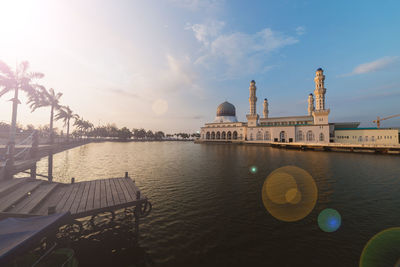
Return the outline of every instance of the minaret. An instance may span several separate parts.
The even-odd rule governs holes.
[[[328,116],[330,112],[330,110],[325,108],[325,96],[326,90],[324,86],[324,83],[325,77],[323,74],[323,70],[319,67],[316,72],[316,75],[314,79],[315,83],[315,88],[314,92],[316,105],[315,106],[314,110],[312,111],[312,115],[314,119],[314,125],[319,125],[322,127],[319,129],[324,129],[324,125],[328,125]],[[310,110],[310,95],[309,97],[309,112]],[[325,132],[324,136],[328,136],[328,132]],[[322,138],[322,139],[327,140],[327,139]]]
[[[322,68],[318,68],[316,72],[316,75],[314,79],[315,83],[315,88],[314,92],[316,99],[316,107],[315,109],[316,111],[325,110],[325,98],[326,88],[325,90],[324,85],[325,75],[324,77]]]
[[[308,97],[308,115],[311,116],[313,111],[314,111],[314,98],[312,93],[310,93]]]
[[[248,121],[248,126],[253,127],[257,126],[259,117],[256,110],[256,103],[257,99],[256,94],[256,87],[255,82],[253,79],[250,83],[249,91],[250,93],[249,98],[250,108],[250,112],[246,117]]]
[[[263,116],[264,118],[268,118],[268,112],[269,114],[268,107],[268,102],[267,98],[264,99],[263,108]]]
[[[255,82],[253,79],[250,83],[249,91],[250,91],[249,101],[250,105],[250,115],[256,115],[256,103],[257,99],[256,94],[256,87]]]

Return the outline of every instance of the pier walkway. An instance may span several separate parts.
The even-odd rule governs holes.
[[[79,182],[68,184],[61,183],[29,178],[16,178],[0,181],[0,219],[13,216],[18,217],[25,217],[65,212],[70,212],[74,219],[92,216],[105,212],[113,212],[116,210],[129,207],[143,206],[147,206],[148,202],[147,198],[141,195],[139,190],[132,179],[126,175],[124,178],[113,178]]]
[[[35,152],[32,154],[33,145],[18,146],[14,147],[17,154],[21,153],[24,157],[14,158],[14,164],[6,171],[6,146],[0,146],[0,181],[8,176],[11,177],[16,174],[31,169],[31,178],[35,178],[36,175],[48,178],[52,176],[52,172],[47,175],[36,174],[36,163],[40,160],[45,157],[51,157],[51,164],[49,161],[49,165],[52,165],[52,157],[55,154],[72,148],[86,144],[92,142],[89,140],[78,140],[73,142],[65,143],[58,143],[51,145],[39,145],[35,148]]]

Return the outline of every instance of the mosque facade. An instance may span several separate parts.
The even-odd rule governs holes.
[[[371,134],[376,135],[373,140],[385,140],[385,144],[399,144],[399,129],[382,129],[372,128],[359,131],[359,122],[335,123],[330,123],[329,120],[330,109],[326,108],[326,98],[325,77],[323,70],[318,68],[314,80],[315,84],[315,88],[314,92],[309,94],[307,100],[307,115],[282,117],[269,117],[268,99],[263,99],[263,113],[261,118],[257,113],[257,98],[256,94],[257,88],[254,80],[250,82],[249,91],[249,112],[246,116],[247,122],[239,122],[236,117],[236,110],[234,105],[228,102],[224,102],[218,106],[216,117],[213,122],[207,123],[201,128],[200,137],[200,141],[213,141],[264,142],[297,143],[307,143],[326,144],[332,142],[341,143],[342,139],[347,141],[342,143],[349,143],[351,138],[356,143],[371,142],[372,138]],[[334,136],[336,131],[342,136],[346,136],[346,132],[351,134],[357,137],[338,138]],[[380,133],[388,135],[387,141],[383,137],[379,138]]]

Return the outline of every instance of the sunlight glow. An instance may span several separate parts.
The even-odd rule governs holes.
[[[7,44],[8,51],[13,51],[16,55],[26,44],[27,40],[31,38],[38,31],[40,31],[39,21],[36,18],[38,10],[36,1],[22,0],[7,0],[0,2],[0,35],[2,39],[2,47]]]
[[[157,100],[153,102],[152,107],[153,112],[157,115],[161,115],[165,114],[168,110],[168,102],[163,99],[157,99]]]

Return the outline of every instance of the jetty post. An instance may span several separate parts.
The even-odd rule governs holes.
[[[50,134],[50,149],[48,157],[48,181],[52,182],[53,178],[53,157],[54,139],[54,134],[52,131]],[[51,127],[52,130],[52,125]],[[52,124],[52,122],[50,123]]]
[[[30,156],[32,159],[36,159],[37,156],[38,152],[39,137],[38,132],[37,130],[34,130],[32,137],[32,145],[30,151]],[[36,160],[35,161],[30,170],[30,178],[35,179],[37,174],[37,164]]]
[[[134,213],[135,219],[135,224],[136,242],[140,241],[139,240],[139,226],[140,214],[142,205],[141,204],[137,204],[135,207]],[[136,193],[136,198],[138,202],[140,200],[140,196],[141,194],[139,190]]]

